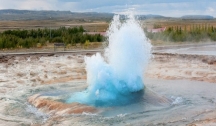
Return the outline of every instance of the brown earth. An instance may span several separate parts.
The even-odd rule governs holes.
[[[154,55],[154,57],[150,63],[146,73],[146,76],[151,78],[166,79],[170,80],[179,79],[186,79],[199,81],[203,81],[207,82],[216,83],[216,56],[205,56],[199,55],[171,54],[163,54],[159,53]]]
[[[71,114],[82,114],[83,112],[90,113],[95,113],[97,112],[96,108],[89,106],[77,103],[73,103],[69,104],[64,103],[53,100],[48,99],[42,96],[39,95],[41,94],[36,94],[28,98],[28,102],[31,104],[32,104],[41,111],[50,115],[59,116]]]

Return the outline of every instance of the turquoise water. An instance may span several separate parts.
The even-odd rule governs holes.
[[[126,20],[121,21],[119,15],[114,16],[107,33],[109,45],[105,50],[104,56],[98,53],[90,57],[85,57],[86,68],[87,74],[87,81],[88,87],[86,90],[72,94],[69,99],[67,99],[66,103],[71,103],[76,102],[93,106],[102,106],[106,107],[111,106],[121,106],[141,101],[144,93],[144,80],[143,75],[146,66],[151,56],[151,44],[147,39],[141,26],[132,14],[128,14]]]

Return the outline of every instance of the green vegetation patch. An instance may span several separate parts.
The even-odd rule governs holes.
[[[104,40],[104,36],[103,36],[99,34],[86,34],[85,31],[82,26],[78,27],[70,28],[61,27],[57,29],[47,29],[49,28],[42,29],[22,30],[8,30],[1,33],[0,34],[0,49],[5,49],[5,48],[9,49],[16,48],[28,48],[42,46],[46,44],[46,42],[55,43],[65,43],[66,45],[71,44],[69,45],[74,45],[78,43],[84,44],[86,41],[93,42],[101,42]]]
[[[187,41],[193,42],[208,41],[208,40],[212,41],[216,41],[216,28],[212,26],[206,24],[204,25],[191,25],[188,29],[185,25],[185,27],[177,27],[179,26],[174,27],[170,27],[166,28],[166,30],[162,32],[153,33],[151,32],[147,32],[147,29],[144,30],[148,38],[154,41],[161,40],[161,41],[174,42],[189,42]]]

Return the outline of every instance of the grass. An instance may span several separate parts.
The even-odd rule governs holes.
[[[54,43],[47,43],[45,46],[32,48],[26,49],[28,48],[24,48],[8,49],[4,49],[0,50],[0,53],[14,53],[18,52],[16,53],[23,52],[54,52]],[[87,46],[83,44],[79,44],[81,43],[74,45],[67,45],[66,47],[66,51],[84,50],[100,49],[103,49],[106,45],[106,43],[104,42],[89,42],[91,43]],[[63,47],[59,47],[58,46],[57,51],[64,51],[64,48]]]
[[[154,28],[152,27],[156,24],[161,26],[162,27],[174,27],[178,26],[179,27],[184,27],[182,28],[186,27],[188,29],[191,27],[189,26],[196,25],[205,25],[205,24],[216,27],[216,19],[212,20],[189,20],[173,19],[148,19],[140,22],[143,24],[143,27],[152,28]]]
[[[74,27],[81,26],[81,25],[88,31],[94,31],[101,32],[106,31],[109,25],[106,21],[88,21],[90,22],[75,20],[28,20],[30,21],[24,20],[26,21],[0,21],[0,32],[7,30],[21,29],[25,29],[27,30],[32,29],[36,29],[41,28],[41,29],[45,28],[49,28],[54,29],[61,27]]]

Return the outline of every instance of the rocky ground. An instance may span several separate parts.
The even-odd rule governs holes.
[[[86,75],[84,59],[85,54],[38,54],[36,55],[22,55],[18,56],[14,55],[8,55],[0,56],[0,106],[0,124],[9,125],[19,125],[23,124],[30,125],[36,125],[26,119],[17,118],[15,119],[11,116],[5,116],[5,108],[12,103],[14,103],[13,99],[14,95],[22,94],[22,89],[28,88],[32,88],[43,85],[48,85],[86,79]],[[185,79],[215,83],[216,83],[216,56],[187,55],[169,54],[155,53],[153,56],[145,74],[145,77],[150,78],[175,80],[176,79]],[[29,103],[38,108],[46,109],[45,111],[56,113],[55,115],[75,113],[83,113],[84,111],[91,112],[97,112],[94,108],[83,105],[76,104],[72,104],[68,105],[40,97],[36,94],[27,98]],[[195,125],[212,125],[216,124],[216,119],[211,117],[207,117],[209,118],[201,120],[188,125],[194,126]],[[47,122],[43,125],[50,125],[57,122],[63,122],[60,124],[67,124],[67,118],[61,118],[57,116],[52,116],[54,117],[49,118]],[[81,122],[80,118],[74,119],[74,122],[78,120],[77,125]],[[91,53],[86,55],[92,55]]]
[[[8,55],[0,56],[0,106],[1,104],[0,111],[0,124],[5,125],[19,125],[23,124],[30,125],[31,121],[21,119],[14,116],[14,118],[8,115],[13,115],[13,111],[8,112],[7,107],[17,102],[17,97],[22,97],[27,93],[26,90],[30,90],[40,86],[53,84],[60,83],[77,80],[86,80],[86,74],[84,66],[85,66],[84,61],[84,54],[77,54],[75,55],[71,54],[67,55],[63,54],[58,55],[52,54],[38,54],[36,55]],[[54,110],[55,108],[60,106],[60,103],[55,102],[50,110]],[[35,106],[38,107],[45,106],[45,101],[41,102],[43,104],[36,105],[36,101],[34,101]],[[62,109],[66,107],[69,108],[69,106],[62,105]],[[86,107],[87,108],[84,110],[91,109],[90,107]],[[29,100],[29,103],[33,103],[33,101]],[[77,105],[70,105],[70,107],[73,106],[75,107]],[[71,110],[67,112],[75,112]],[[48,103],[47,101],[47,105],[51,105]],[[33,96],[29,98],[33,98]],[[92,54],[87,54],[90,55]]]
[[[61,82],[69,81],[79,79],[86,79],[86,74],[84,66],[84,56],[80,54],[81,55],[56,55],[52,54],[44,55],[37,54],[39,55],[31,55],[13,56],[15,55],[9,56],[4,56],[0,57],[1,68],[0,71],[1,75],[0,76],[0,81],[6,83],[4,84],[9,85],[15,83],[22,84],[26,84],[34,86],[42,84],[51,84]]]
[[[184,54],[178,55],[180,54],[166,54],[156,53],[153,57],[147,69],[146,75],[145,75],[147,78],[151,78],[171,80],[179,80],[186,79],[191,80],[208,82],[216,84],[216,56],[193,55],[188,55]],[[215,115],[206,115],[205,119],[203,119],[187,125],[191,126],[212,126],[216,125],[216,119]]]
[[[153,78],[168,79],[172,80],[177,79],[186,79],[199,81],[203,81],[207,82],[216,83],[216,56],[195,55],[180,54],[176,54],[156,53],[153,57],[153,58],[149,64],[146,74],[147,77]]]

